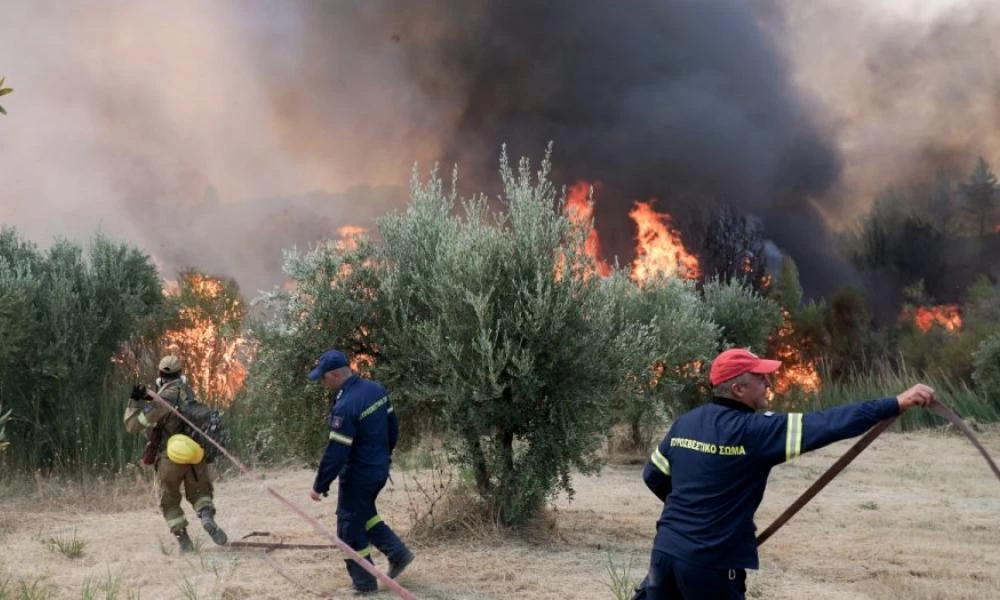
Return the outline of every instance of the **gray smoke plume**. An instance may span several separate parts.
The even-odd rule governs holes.
[[[776,241],[785,251],[804,256],[827,270],[836,262],[828,244],[808,257],[809,244],[824,236],[826,228],[806,200],[823,195],[841,176],[839,151],[814,117],[814,111],[793,89],[787,64],[761,25],[753,6],[740,0],[663,2],[538,1],[503,3],[484,0],[443,0],[431,3],[376,2],[348,10],[330,4],[314,6],[308,17],[317,54],[335,57],[342,41],[319,33],[334,30],[346,20],[359,24],[352,39],[383,40],[393,49],[422,106],[431,108],[417,122],[429,121],[442,132],[437,144],[444,163],[458,162],[471,189],[481,189],[493,183],[497,150],[506,142],[512,155],[540,155],[547,141],[554,140],[557,175],[568,184],[579,179],[601,182],[595,217],[607,253],[631,261],[635,232],[627,215],[634,201],[657,197],[659,209],[678,214],[695,205],[724,201],[782,224]],[[338,83],[337,73],[303,55],[301,63],[312,85],[293,100],[299,117],[318,129],[324,127],[331,108],[322,101]],[[768,212],[778,202],[794,205],[782,214]],[[814,270],[803,269],[807,286]]]
[[[762,218],[767,236],[798,261],[807,291],[820,295],[855,277],[835,252],[830,227],[848,224],[882,185],[944,165],[960,168],[978,152],[990,158],[997,147],[991,125],[997,114],[994,45],[990,34],[1000,23],[1000,8],[988,1],[901,3],[821,0],[805,3],[736,0],[652,2],[435,0],[417,3],[383,0],[360,3],[259,1],[200,3],[190,8],[110,0],[99,5],[58,2],[4,3],[0,28],[0,72],[17,91],[4,99],[11,116],[0,120],[0,216],[43,244],[56,234],[83,238],[100,225],[108,232],[142,244],[169,270],[191,264],[233,274],[249,289],[276,283],[277,249],[330,236],[344,223],[362,224],[404,201],[410,165],[459,162],[469,192],[494,186],[497,151],[504,142],[512,155],[540,155],[547,141],[553,140],[559,179],[568,184],[580,179],[600,182],[596,219],[607,253],[630,261],[635,235],[627,214],[634,200],[658,199],[656,207],[674,213],[682,227],[701,207],[723,201]]]

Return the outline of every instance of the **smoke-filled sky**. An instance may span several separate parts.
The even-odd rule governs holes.
[[[457,162],[474,186],[492,185],[499,144],[507,142],[512,154],[539,157],[547,140],[555,141],[555,163],[564,184],[580,178],[601,180],[596,223],[613,252],[627,253],[633,234],[626,215],[633,200],[657,197],[671,211],[706,198],[731,203],[764,217],[768,235],[805,265],[803,283],[822,292],[823,269],[837,268],[822,223],[839,225],[865,207],[878,187],[944,166],[969,171],[976,153],[995,159],[999,51],[990,34],[1000,26],[1000,4],[989,0],[866,2],[862,0],[609,2],[591,0],[508,3],[472,0],[336,2],[256,1],[198,3],[74,2],[0,0],[0,73],[16,91],[2,100],[10,115],[0,118],[0,219],[44,246],[57,234],[83,240],[97,229],[142,245],[168,270],[190,264],[234,275],[250,290],[270,285],[282,248],[334,234],[337,225],[369,220],[404,201],[403,189],[413,163]]]

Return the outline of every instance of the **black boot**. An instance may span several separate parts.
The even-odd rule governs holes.
[[[215,544],[219,545],[223,545],[227,544],[228,540],[227,536],[223,530],[218,526],[214,520],[215,511],[213,507],[206,507],[198,511],[198,515],[204,529],[210,536]]]
[[[185,528],[181,528],[172,532],[175,537],[178,541],[180,548],[180,552],[185,553],[190,552],[194,550],[194,545]]]
[[[403,549],[403,553],[390,564],[390,569],[388,573],[389,578],[394,579],[398,578],[410,563],[414,560],[415,556],[410,550],[404,547]]]

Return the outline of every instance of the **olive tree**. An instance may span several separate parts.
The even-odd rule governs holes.
[[[247,403],[264,405],[270,402],[283,406],[282,434],[313,439],[311,455],[317,456],[322,392],[305,381],[305,373],[320,351],[333,346],[372,358],[375,376],[388,387],[401,420],[413,423],[416,416],[432,422],[447,444],[453,461],[469,474],[479,494],[500,522],[512,524],[534,516],[549,497],[562,491],[572,494],[571,472],[599,469],[598,451],[608,431],[612,398],[637,360],[651,364],[649,325],[623,320],[614,287],[596,275],[592,258],[585,251],[586,230],[563,215],[564,195],[549,179],[551,165],[548,152],[535,174],[526,158],[513,167],[504,152],[499,163],[503,194],[491,205],[483,195],[459,200],[456,174],[449,192],[435,170],[424,180],[415,170],[407,208],[377,221],[379,244],[346,251],[330,243],[289,257],[285,268],[295,284],[269,297],[271,320],[257,325],[258,355],[250,376]],[[309,413],[310,424],[298,432],[289,431],[294,416]],[[306,455],[307,442],[290,442]],[[404,426],[404,438],[420,432]]]
[[[571,471],[592,472],[599,467],[597,451],[607,431],[611,397],[619,385],[641,325],[616,321],[615,298],[608,293],[584,247],[587,232],[562,214],[564,197],[549,180],[551,166],[548,153],[535,174],[526,158],[513,168],[503,152],[499,165],[503,189],[497,210],[489,210],[485,197],[475,197],[456,206],[456,193],[444,194],[442,181],[433,174],[425,183],[415,182],[408,211],[385,219],[380,231],[385,241],[377,268],[383,269],[382,286],[387,338],[407,349],[408,356],[388,361],[381,370],[389,382],[408,387],[411,406],[440,413],[453,458],[472,473],[476,488],[500,522],[515,523],[535,515],[550,495],[562,491],[572,494]]]

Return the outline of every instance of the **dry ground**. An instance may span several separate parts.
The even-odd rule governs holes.
[[[972,446],[962,437],[940,431],[914,434],[887,433],[761,549],[762,569],[749,579],[750,598],[835,600],[1000,598],[1000,542],[996,528],[1000,507],[1000,486]],[[0,586],[6,581],[7,598],[172,598],[277,599],[320,597],[281,577],[257,552],[214,547],[198,526],[191,529],[201,549],[193,555],[179,556],[156,508],[154,491],[142,473],[131,482],[96,482],[88,491],[47,481],[0,490]],[[517,536],[489,531],[427,543],[410,540],[419,557],[400,581],[420,599],[610,598],[608,560],[621,569],[631,561],[636,579],[644,573],[659,506],[641,482],[639,465],[607,467],[600,477],[577,477],[575,501],[559,498],[554,512],[532,531]],[[256,529],[279,533],[293,541],[323,543],[306,524],[265,493],[255,480],[233,476],[218,483],[219,521],[234,540]],[[757,520],[761,530],[850,445],[845,441],[775,469]],[[331,595],[349,583],[337,551],[280,550],[272,556],[302,586]],[[272,487],[332,527],[335,520],[333,497],[315,505],[306,496],[313,476],[309,470],[285,468],[265,472]],[[413,475],[400,472],[382,495],[380,513],[404,535],[410,530],[409,515],[416,497],[403,489],[402,482]],[[51,541],[71,542],[74,538],[85,542],[82,556],[68,559]],[[983,433],[983,441],[995,456],[1000,456],[1000,431]],[[35,594],[21,595],[21,586],[34,586]]]

